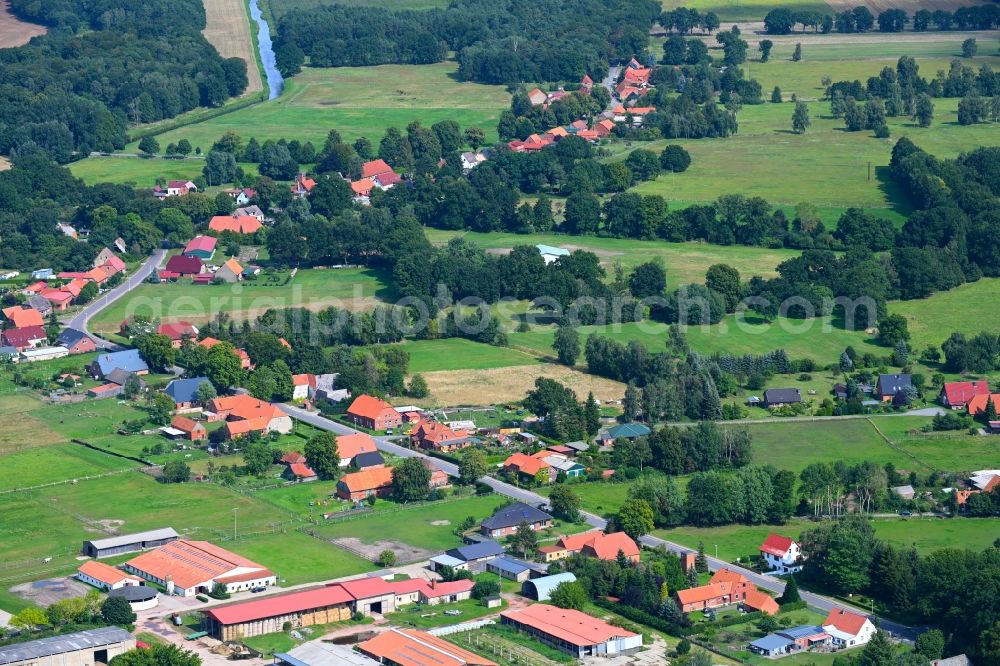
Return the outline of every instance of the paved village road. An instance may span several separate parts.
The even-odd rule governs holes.
[[[158,249],[151,256],[136,272],[129,276],[118,286],[105,293],[87,305],[67,322],[66,326],[90,334],[99,349],[117,350],[122,348],[117,344],[101,339],[88,331],[89,320],[98,313],[112,304],[143,283],[162,261],[166,255],[166,250]]]
[[[784,582],[773,576],[759,574],[712,557],[707,557],[709,567],[712,572],[724,567],[741,573],[759,587],[780,595],[784,588]],[[429,459],[434,466],[452,476],[458,477],[458,467],[453,464],[396,444],[387,437],[376,437],[379,450],[402,457],[417,457]],[[484,477],[481,481],[487,484],[496,492],[516,500],[535,505],[547,504],[547,498],[538,494],[491,477]],[[282,405],[284,409],[292,416],[318,428],[341,434],[352,434],[360,431],[291,405]],[[835,608],[854,610],[849,606],[823,596],[802,590],[800,594],[809,606],[826,613]],[[913,641],[918,632],[912,628],[879,617],[879,625],[896,637],[906,641]],[[676,553],[694,552],[689,548],[651,535],[641,537],[640,542],[648,547],[664,549]],[[603,518],[583,511],[586,522],[596,528],[604,529],[607,523]]]

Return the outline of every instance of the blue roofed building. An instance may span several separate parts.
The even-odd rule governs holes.
[[[512,557],[506,556],[502,556],[488,561],[486,564],[486,570],[507,579],[522,583],[529,579],[533,568],[527,563]]]
[[[204,377],[195,377],[197,378],[176,379],[171,381],[163,391],[175,402],[175,409],[180,410],[193,409],[198,400],[197,397],[199,388],[206,383],[210,383],[208,378]]]
[[[597,436],[599,441],[605,445],[613,444],[615,440],[626,440],[630,441],[650,435],[651,431],[649,427],[639,423],[626,423],[613,426],[602,435]]]
[[[828,645],[832,643],[832,636],[822,627],[814,625],[801,625],[791,628],[777,631],[776,634],[794,642],[792,649],[796,649],[807,650],[819,645]]]
[[[468,566],[466,561],[447,554],[443,554],[429,558],[429,562],[431,571],[440,572],[445,568],[449,568],[453,570],[468,570]]]
[[[570,251],[566,249],[542,244],[535,245],[547,265],[557,260],[561,257],[565,257],[570,255]]]
[[[104,378],[114,370],[119,369],[139,375],[145,375],[149,373],[149,368],[136,348],[123,351],[98,355],[95,359],[87,368],[89,374],[95,378]]]
[[[526,523],[534,531],[551,528],[552,524],[552,516],[538,508],[522,502],[516,502],[496,511],[491,517],[484,520],[481,524],[481,533],[487,536],[497,537],[508,536],[514,533],[521,523]]]
[[[761,656],[770,657],[789,653],[794,644],[792,640],[776,634],[769,634],[750,643],[749,646],[750,651]]]
[[[480,542],[448,550],[445,554],[463,562],[466,569],[476,572],[484,571],[486,562],[501,556],[505,553],[504,549],[497,541],[485,540]]]

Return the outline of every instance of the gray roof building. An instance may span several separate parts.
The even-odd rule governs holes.
[[[380,452],[376,451],[370,452],[363,452],[356,455],[353,461],[354,466],[360,469],[381,465],[384,465],[385,461]]]
[[[91,339],[89,335],[79,330],[71,328],[65,328],[59,335],[57,339],[57,344],[66,347],[70,347],[82,340]]]
[[[135,648],[135,641],[131,633],[114,626],[88,630],[0,647],[0,664],[17,664],[22,663],[43,664],[48,662],[47,658],[65,654],[83,651],[98,651],[102,649],[124,643],[127,649]],[[105,661],[118,654],[104,656]],[[92,663],[93,659],[86,661]]]
[[[490,517],[482,521],[482,529],[491,531],[514,527],[523,522],[530,524],[547,522],[552,520],[552,516],[537,508],[521,502],[517,502],[499,510]]]
[[[608,429],[608,435],[613,439],[632,439],[649,435],[651,432],[650,428],[642,424],[635,423],[618,424]]]
[[[171,527],[153,530],[87,541],[83,542],[83,550],[86,555],[99,558],[119,554],[154,548],[179,538],[179,534]]]
[[[445,554],[465,562],[480,560],[490,559],[504,554],[504,548],[497,542],[490,540],[486,540],[477,543],[448,550]]]
[[[196,402],[198,390],[203,383],[209,382],[208,378],[204,377],[196,377],[198,378],[176,379],[168,383],[164,391],[176,404],[187,403]]]
[[[337,645],[318,640],[302,643],[285,653],[278,653],[274,655],[278,662],[294,666],[377,666],[380,662],[353,650],[350,645]]]
[[[123,351],[99,355],[94,361],[89,368],[92,374],[102,377],[105,377],[115,369],[118,368],[131,372],[148,372],[148,366],[142,358],[137,348]]]
[[[912,386],[911,374],[883,374],[879,376],[876,387],[877,392],[882,398],[895,396],[896,394],[904,391]]]
[[[124,386],[130,377],[137,376],[135,373],[124,370],[120,368],[115,368],[103,378],[110,383],[118,384],[120,386]],[[145,388],[145,383],[140,378],[140,387]]]
[[[767,406],[771,405],[794,404],[802,402],[801,394],[798,388],[777,388],[773,389],[767,389],[764,393],[764,401]]]

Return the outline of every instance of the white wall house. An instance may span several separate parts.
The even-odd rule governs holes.
[[[863,615],[842,609],[835,608],[831,610],[823,624],[823,630],[830,635],[834,646],[846,648],[864,645],[872,639],[876,632],[876,628],[869,618]]]
[[[791,538],[771,533],[765,540],[759,549],[769,569],[773,572],[779,574],[795,573],[802,570],[801,552],[798,544]]]

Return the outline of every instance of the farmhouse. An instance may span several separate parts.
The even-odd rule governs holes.
[[[772,605],[756,594],[758,590],[744,576],[723,567],[714,574],[707,585],[676,591],[675,597],[680,608],[684,613],[742,603],[755,609],[770,613],[777,613],[777,604],[769,597]]]
[[[550,528],[552,524],[552,516],[537,508],[521,502],[516,502],[501,509],[482,522],[480,530],[483,534],[494,538],[507,536],[515,533],[517,528],[522,522],[527,524],[534,531]]]
[[[168,594],[187,597],[210,592],[216,583],[224,585],[228,593],[276,584],[276,576],[263,566],[205,541],[175,540],[130,560],[124,564],[126,570],[165,587]]]
[[[886,402],[897,400],[897,396],[902,396],[912,387],[911,374],[880,374],[875,388],[875,392],[879,400]]]
[[[99,355],[87,368],[88,373],[95,378],[106,378],[114,369],[119,369],[139,375],[147,375],[150,370],[137,349],[122,351]]]
[[[391,492],[392,478],[392,468],[384,467],[375,467],[344,475],[338,480],[336,494],[346,500],[361,501],[370,496],[386,496]]]
[[[541,458],[518,452],[508,457],[504,462],[502,466],[503,470],[507,475],[519,477],[530,482],[539,479],[540,473],[544,474],[544,482],[551,481],[550,466],[546,461]]]
[[[93,540],[83,541],[83,554],[93,558],[102,558],[156,548],[179,538],[178,533],[171,528],[162,528],[160,529]]]
[[[29,307],[17,306],[12,306],[2,310],[3,315],[7,321],[10,328],[24,328],[36,326],[44,326],[44,320],[41,312]]]
[[[39,292],[39,295],[47,300],[51,304],[51,308],[56,311],[61,312],[66,310],[74,298],[74,294],[61,289],[47,288]]]
[[[235,258],[229,258],[214,274],[214,279],[221,280],[227,283],[234,283],[240,281],[242,278],[244,270],[243,266]]]
[[[264,221],[264,214],[261,208],[255,204],[238,208],[233,213],[234,217],[250,216],[255,218],[262,222]]]
[[[777,388],[773,389],[769,389],[764,392],[764,405],[769,408],[801,403],[802,399],[798,388]]]
[[[347,411],[347,416],[354,423],[372,430],[385,430],[398,427],[402,422],[402,416],[386,402],[377,398],[367,395],[361,395],[354,400]]]
[[[359,455],[369,453],[377,453],[377,446],[375,440],[370,436],[364,433],[356,433],[356,434],[337,436],[337,442],[338,454],[340,458],[340,466],[345,467],[350,466]]]
[[[385,461],[382,455],[377,451],[361,453],[355,456],[352,462],[353,466],[358,470],[362,470],[374,467],[384,466]],[[431,487],[434,487],[433,471],[432,473]]]
[[[130,633],[118,627],[109,626],[13,644],[0,648],[0,664],[7,666],[93,666],[98,663],[107,664],[113,658],[136,648],[136,641]]]
[[[161,324],[157,329],[157,334],[170,337],[172,347],[176,349],[180,348],[185,340],[196,339],[198,332],[198,328],[187,322],[175,322],[177,323]]]
[[[48,338],[45,330],[43,326],[38,325],[19,328],[7,329],[0,334],[0,343],[13,347],[19,351],[24,351],[46,343]]]
[[[545,604],[535,604],[519,610],[509,610],[501,612],[501,622],[531,635],[542,642],[568,653],[579,659],[589,656],[604,656],[611,657],[630,654],[642,650],[642,635],[615,626],[577,610],[560,608]]]
[[[209,222],[209,229],[218,233],[229,232],[239,234],[253,234],[260,230],[263,225],[257,218],[250,216],[235,217],[224,215],[222,216],[213,216]]]
[[[197,409],[198,397],[198,391],[203,384],[210,383],[207,377],[195,377],[197,378],[176,379],[169,382],[163,392],[170,397],[174,402],[176,411],[189,411]]]
[[[142,584],[141,580],[105,563],[94,560],[88,560],[78,567],[77,579],[105,591],[116,589],[127,586],[138,586]]]
[[[469,437],[467,432],[453,430],[444,424],[436,421],[421,421],[412,432],[410,436],[411,445],[417,448],[428,449],[448,452],[468,447],[477,441],[473,438]]]
[[[358,648],[362,653],[371,657],[380,663],[395,666],[497,666],[494,662],[463,649],[436,636],[419,630],[393,628],[359,644]]]
[[[287,434],[293,430],[292,419],[279,407],[244,394],[234,396],[213,398],[209,404],[210,410],[227,421],[225,426],[228,436],[232,439],[241,437],[250,432],[260,432],[264,434],[275,432]]]
[[[940,400],[943,405],[952,409],[963,409],[967,407],[969,402],[976,396],[990,394],[989,381],[981,380],[979,381],[953,382],[945,382],[939,397]]]
[[[870,641],[876,632],[876,628],[869,618],[863,615],[839,608],[830,611],[823,624],[823,630],[831,636],[833,645],[840,647],[851,647],[863,645]]]
[[[294,462],[287,465],[282,475],[285,479],[296,482],[310,482],[318,480],[318,476],[315,471],[304,462]]]
[[[314,179],[307,177],[304,173],[300,173],[291,187],[292,194],[299,197],[305,197],[311,190],[315,186],[316,182]]]
[[[621,552],[629,561],[638,562],[640,558],[640,550],[635,541],[624,532],[617,532],[609,534],[599,531],[593,531],[575,535],[562,537],[556,545],[566,551],[566,556],[577,553],[604,560],[616,560]],[[561,556],[554,559],[562,559]]]
[[[48,315],[52,312],[52,304],[47,300],[36,293],[30,292],[26,289],[25,291],[29,294],[27,297],[26,302],[28,306],[37,311],[44,317]],[[45,283],[40,283],[44,287]]]
[[[180,255],[175,255],[168,260],[164,270],[160,272],[160,277],[164,279],[164,274],[176,277],[191,277],[199,275],[205,271],[203,262],[201,258],[196,256]]]
[[[207,439],[207,430],[203,424],[186,417],[178,415],[174,417],[169,426],[172,430],[178,432],[177,437],[191,441],[199,441]]]
[[[795,541],[788,537],[772,533],[767,536],[759,550],[770,570],[780,574],[792,573],[802,570],[802,565],[800,558],[800,547]]]
[[[968,403],[968,413],[973,416],[977,416],[982,413],[985,413],[987,409],[987,401],[992,402],[995,408],[1000,412],[1000,393],[975,395]]]
[[[188,256],[197,257],[203,260],[211,260],[215,253],[217,244],[217,238],[210,236],[198,235],[188,242],[184,249],[183,254]]]
[[[556,574],[550,575],[528,580],[522,584],[521,595],[537,601],[546,601],[550,599],[551,594],[559,584],[566,582],[575,582],[576,578],[574,574],[570,572],[564,572]]]
[[[57,344],[66,348],[69,354],[73,355],[77,354],[96,352],[96,345],[93,339],[85,333],[79,330],[71,328],[66,328],[60,334],[57,339]]]

